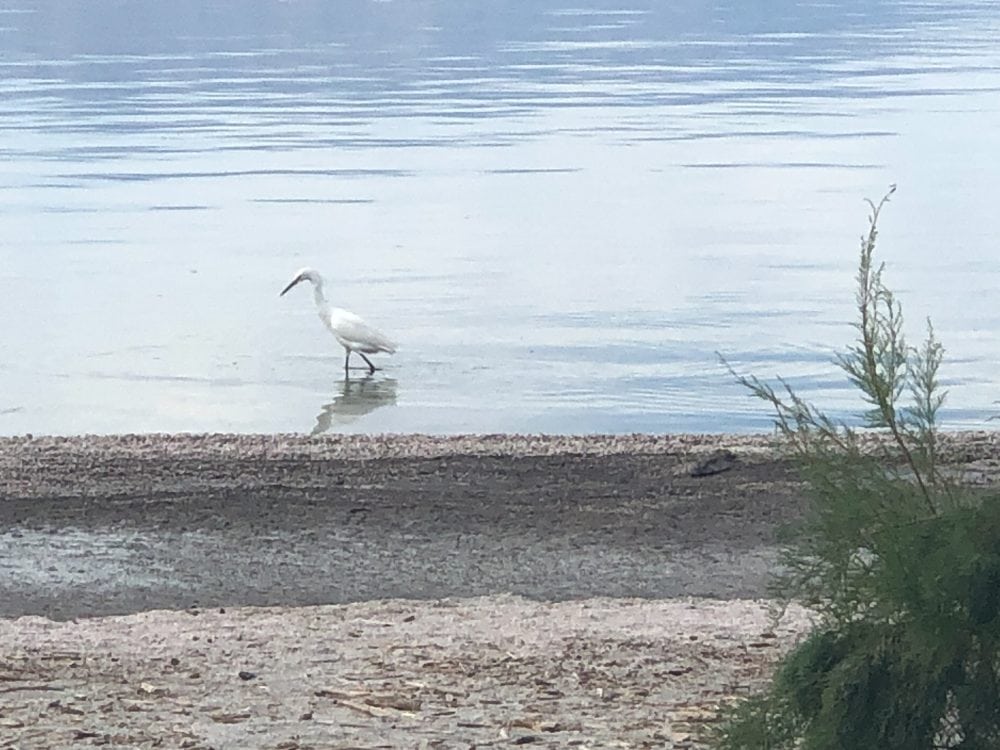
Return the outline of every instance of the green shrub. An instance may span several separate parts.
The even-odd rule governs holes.
[[[834,422],[781,382],[777,389],[751,375],[735,377],[774,409],[778,434],[800,467],[812,503],[806,521],[794,531],[776,587],[782,597],[812,606],[820,617],[815,631],[786,656],[767,691],[732,708],[720,731],[717,744],[724,750],[907,750],[1000,748],[1000,496],[964,488],[942,467],[938,454],[938,411],[945,399],[936,376],[944,354],[928,321],[927,338],[918,349],[905,344],[901,307],[883,282],[883,266],[874,264],[878,217],[894,189],[870,209],[869,230],[862,238],[857,287],[857,341],[837,361],[868,404],[861,430]]]

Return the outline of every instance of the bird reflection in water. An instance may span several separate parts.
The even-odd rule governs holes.
[[[397,397],[397,379],[384,378],[376,379],[369,376],[361,379],[345,379],[338,386],[339,392],[331,403],[324,405],[321,411],[316,418],[316,424],[310,434],[314,436],[328,431],[335,426],[349,424],[381,407],[395,404]]]

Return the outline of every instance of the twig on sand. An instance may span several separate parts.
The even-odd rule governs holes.
[[[65,687],[46,684],[29,684],[25,685],[22,685],[0,688],[0,693],[10,693],[20,691],[61,691],[65,689]]]
[[[314,692],[317,697],[324,697],[333,699],[336,703],[352,710],[380,718],[398,713],[412,714],[421,709],[421,701],[394,695],[382,695],[326,689],[321,689]]]

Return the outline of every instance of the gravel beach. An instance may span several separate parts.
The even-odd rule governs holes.
[[[116,747],[241,748],[470,748],[529,744],[540,747],[697,747],[718,706],[763,684],[776,658],[809,629],[809,613],[792,606],[778,622],[764,597],[780,525],[799,517],[805,505],[794,473],[762,437],[687,436],[553,437],[302,437],[220,436],[0,438],[0,748]],[[970,482],[995,484],[1000,450],[994,433],[947,435],[943,455]]]

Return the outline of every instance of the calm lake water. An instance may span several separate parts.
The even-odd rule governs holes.
[[[834,416],[858,406],[831,357],[853,338],[853,274],[867,209],[861,200],[900,185],[882,223],[880,252],[916,339],[929,315],[947,348],[948,426],[978,427],[1000,407],[1000,209],[1000,5],[992,0],[794,2],[541,0],[506,4],[451,0],[126,3],[108,0],[0,0],[0,434],[158,431],[577,432],[766,430],[769,413],[734,384],[716,358],[720,351],[741,371],[785,378]],[[324,271],[331,301],[357,312],[401,343],[375,378],[343,380],[341,349],[317,320],[306,288],[277,294],[304,264]]]

